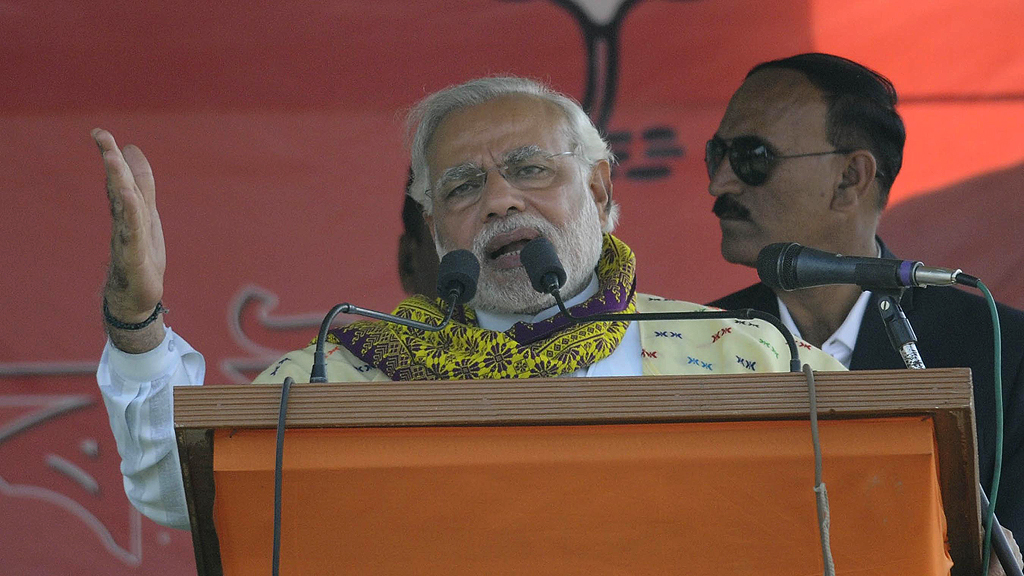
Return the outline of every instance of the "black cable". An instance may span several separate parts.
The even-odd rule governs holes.
[[[274,486],[274,521],[272,567],[272,576],[278,576],[279,572],[280,552],[282,481],[283,445],[287,408],[291,385],[295,382],[290,376],[283,381],[277,429]]]
[[[778,318],[770,314],[749,308],[733,310],[686,312],[664,312],[632,313],[624,314],[620,313],[598,314],[580,317],[572,315],[566,307],[563,301],[558,288],[549,286],[549,292],[554,298],[561,313],[575,323],[605,321],[649,321],[653,320],[710,319],[741,319],[745,320],[758,319],[768,322],[774,326],[784,337],[791,353],[790,372],[801,373],[801,364],[799,358],[798,347],[792,334],[782,323]]]

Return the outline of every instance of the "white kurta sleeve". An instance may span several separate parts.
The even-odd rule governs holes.
[[[189,522],[176,442],[173,427],[173,386],[202,385],[205,374],[205,361],[202,355],[168,327],[164,339],[157,348],[143,354],[128,354],[114,347],[108,338],[97,371],[97,379],[120,457],[125,491],[130,503],[147,517],[164,526],[188,530]]]

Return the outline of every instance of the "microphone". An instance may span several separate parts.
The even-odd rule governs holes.
[[[785,338],[791,354],[790,367],[791,372],[801,372],[798,350],[795,340],[790,332],[776,316],[749,308],[736,310],[692,312],[672,312],[596,314],[584,317],[573,316],[565,306],[559,291],[565,283],[567,276],[550,241],[543,237],[537,237],[526,244],[520,252],[520,259],[530,279],[532,286],[539,292],[552,295],[561,313],[574,323],[610,321],[632,321],[724,319],[760,319],[773,325]]]
[[[957,270],[927,267],[918,261],[864,257],[844,256],[802,246],[796,243],[773,243],[760,250],[757,261],[757,271],[762,282],[768,286],[788,291],[824,285],[843,284],[853,284],[867,290],[895,289],[914,286],[940,286],[958,283],[970,285],[973,278]]]
[[[439,295],[447,295],[450,299],[456,294],[455,303],[464,304],[470,301],[475,296],[480,270],[480,263],[471,251],[462,249],[446,253],[439,264],[437,291]]]
[[[437,325],[429,324],[359,307],[348,303],[338,304],[331,309],[322,321],[318,335],[310,377],[310,383],[326,383],[325,343],[330,325],[336,315],[340,313],[354,314],[431,332],[440,331],[449,323],[456,305],[465,303],[472,299],[476,291],[480,268],[479,263],[475,256],[469,250],[456,250],[446,254],[439,263],[438,284],[438,294],[447,300],[448,307],[443,321]]]
[[[527,272],[533,287],[537,292],[549,294],[563,286],[567,277],[566,273],[559,260],[553,246],[547,238],[540,236],[527,243],[520,251],[520,260]]]

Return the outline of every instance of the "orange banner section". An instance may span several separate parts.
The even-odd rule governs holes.
[[[813,458],[807,422],[738,423],[601,426],[302,430],[287,432],[283,491],[282,572],[287,573],[458,574],[809,574],[822,572],[813,483]],[[948,574],[951,563],[944,546],[945,524],[937,478],[932,421],[904,418],[881,420],[830,421],[821,423],[825,478],[831,500],[833,554],[839,572],[878,575]],[[274,431],[218,432],[214,463],[217,498],[215,512],[225,575],[268,571],[272,550]]]

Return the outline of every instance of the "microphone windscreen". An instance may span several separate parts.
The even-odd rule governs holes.
[[[444,255],[439,264],[437,288],[440,298],[447,298],[454,289],[460,293],[457,303],[464,304],[472,300],[475,294],[480,271],[479,262],[472,252],[464,249],[450,251]]]
[[[781,288],[785,290],[791,290],[795,284],[794,260],[802,248],[801,244],[793,243],[773,243],[763,248],[759,253],[757,260],[757,272],[761,282],[772,288]]]
[[[538,237],[525,244],[520,253],[520,260],[525,268],[535,290],[542,293],[549,293],[545,280],[546,275],[554,274],[559,288],[566,282],[566,273],[559,260],[553,245],[544,237]]]

